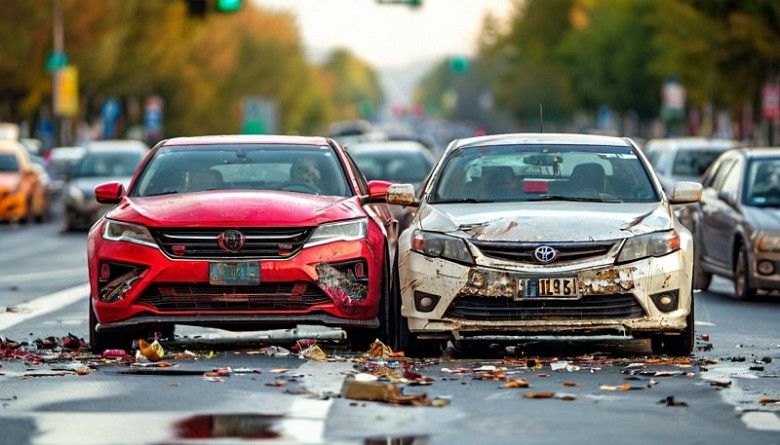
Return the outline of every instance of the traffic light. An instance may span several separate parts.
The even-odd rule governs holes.
[[[229,13],[236,12],[240,10],[242,6],[242,0],[217,0],[216,5],[216,12]]]
[[[451,58],[449,63],[451,71],[458,73],[465,73],[469,68],[469,61],[464,57],[460,56],[456,56]]]

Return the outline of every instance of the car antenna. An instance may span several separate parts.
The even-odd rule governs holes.
[[[539,104],[540,123],[540,129],[541,133],[544,133],[543,114],[543,106],[541,102]]]

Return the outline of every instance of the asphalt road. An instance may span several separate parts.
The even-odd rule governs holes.
[[[587,339],[532,338],[506,344],[451,350],[439,360],[421,361],[408,358],[373,356],[349,350],[338,342],[320,340],[304,354],[295,350],[295,340],[260,335],[236,337],[221,331],[190,328],[177,329],[178,341],[162,345],[167,353],[161,362],[139,363],[134,359],[106,360],[88,353],[41,349],[23,354],[18,348],[0,361],[0,444],[158,444],[167,443],[416,444],[532,443],[536,444],[589,443],[780,444],[780,343],[776,321],[780,298],[741,303],[731,298],[730,281],[715,279],[712,290],[696,294],[697,348],[689,359],[652,356],[646,341],[611,338]],[[60,234],[57,219],[46,223],[23,226],[0,224],[0,339],[31,343],[38,339],[88,336],[85,233]]]

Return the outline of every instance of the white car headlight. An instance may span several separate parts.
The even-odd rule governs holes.
[[[780,252],[780,233],[774,232],[760,232],[757,237],[756,247],[758,251],[763,252]]]
[[[123,222],[107,219],[103,232],[103,238],[107,240],[116,241],[125,241],[142,245],[154,248],[158,248],[151,234],[146,227],[141,225]]]
[[[464,240],[462,239],[434,232],[430,232],[419,230],[414,230],[412,237],[412,250],[427,256],[442,258],[461,263],[470,264],[474,263],[473,259]]]
[[[304,247],[309,247],[335,241],[351,241],[363,239],[366,237],[368,226],[367,217],[361,219],[322,225],[316,228],[307,242]]]
[[[617,262],[626,262],[649,257],[666,255],[680,248],[680,238],[679,233],[674,229],[669,231],[651,233],[630,238],[626,240],[617,258]]]

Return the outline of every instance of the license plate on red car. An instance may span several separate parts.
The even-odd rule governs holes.
[[[258,262],[219,262],[219,263],[209,263],[209,283],[213,285],[256,285],[260,283],[260,266]]]
[[[577,281],[576,277],[558,277],[554,278],[538,278],[522,279],[518,280],[518,291],[515,299],[532,298],[577,298]]]

